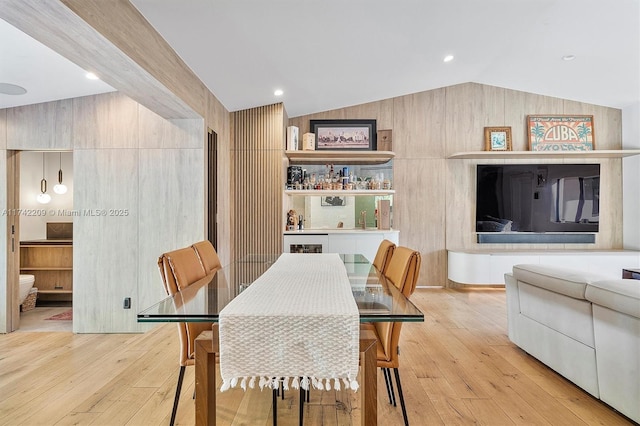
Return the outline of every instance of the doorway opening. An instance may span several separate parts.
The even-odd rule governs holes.
[[[218,158],[217,147],[217,133],[209,129],[208,133],[207,152],[207,213],[207,233],[208,233],[207,237],[217,251],[218,250],[217,241],[217,236],[218,232],[217,227],[217,165]]]
[[[12,310],[18,310],[18,317],[16,331],[72,331],[73,273],[73,218],[75,214],[73,207],[73,153],[69,151],[19,151],[17,176],[15,180],[17,213],[14,239],[17,252],[18,285],[13,287],[19,297],[13,299],[16,306],[12,306]]]

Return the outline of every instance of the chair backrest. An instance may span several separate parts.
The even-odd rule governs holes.
[[[381,272],[384,273],[388,266],[389,262],[392,257],[396,244],[386,239],[384,239],[380,244],[372,264],[376,267],[376,269]]]
[[[191,247],[184,248],[165,253],[158,258],[158,265],[165,289],[168,295],[172,295],[189,285],[206,276],[205,270],[195,250]]]
[[[203,240],[192,245],[192,247],[196,252],[207,274],[211,273],[222,267],[220,260],[211,242],[207,240]]]
[[[421,256],[419,252],[403,246],[398,246],[395,249],[384,274],[386,278],[390,281],[407,297],[411,296],[415,289],[420,271],[421,261]]]

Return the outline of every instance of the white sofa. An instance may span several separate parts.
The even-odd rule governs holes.
[[[611,279],[573,269],[535,264],[522,264],[513,266],[513,273],[505,273],[509,339],[522,349],[589,393],[635,421],[640,423],[640,281],[627,279]]]

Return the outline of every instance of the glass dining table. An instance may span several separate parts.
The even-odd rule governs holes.
[[[145,309],[137,314],[137,321],[143,323],[182,322],[206,322],[213,323],[212,332],[196,339],[196,424],[215,424],[215,354],[217,350],[217,324],[220,312],[230,301],[248,287],[278,259],[279,255],[253,254],[231,263],[218,270],[210,279],[201,280]],[[424,314],[391,283],[386,280],[364,256],[357,254],[339,254],[348,276],[354,299],[358,307],[360,322],[424,322]],[[361,370],[363,386],[362,395],[363,406],[362,415],[362,424],[371,425],[377,424],[377,385],[375,336],[360,334]]]

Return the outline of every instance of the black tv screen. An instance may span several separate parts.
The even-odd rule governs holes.
[[[490,165],[477,165],[476,220],[476,232],[534,232],[538,233],[557,232],[597,232],[599,224],[599,206],[600,164],[492,164]]]

